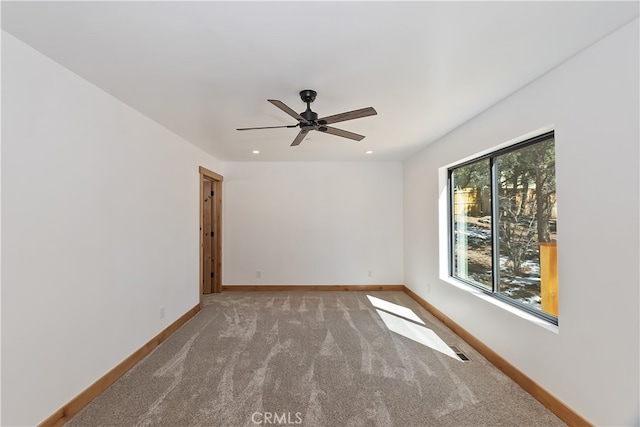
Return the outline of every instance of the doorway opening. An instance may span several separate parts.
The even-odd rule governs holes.
[[[202,294],[217,293],[221,292],[222,288],[222,238],[221,234],[222,224],[222,188],[223,176],[200,166],[200,286],[200,299]]]

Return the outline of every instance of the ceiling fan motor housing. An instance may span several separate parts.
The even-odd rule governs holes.
[[[316,121],[318,117],[317,113],[314,112],[309,109],[299,114],[308,122],[314,122]]]

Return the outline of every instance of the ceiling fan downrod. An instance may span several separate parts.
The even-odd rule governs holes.
[[[316,121],[318,117],[317,113],[313,112],[310,107],[310,105],[315,99],[317,95],[317,92],[313,90],[303,90],[300,92],[300,96],[303,102],[307,103],[307,109],[299,114],[310,124]]]

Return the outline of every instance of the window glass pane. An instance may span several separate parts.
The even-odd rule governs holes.
[[[453,276],[470,282],[492,291],[492,261],[490,178],[490,171],[489,160],[487,159],[455,169],[451,174],[451,179],[453,203]]]
[[[557,317],[557,286],[555,180],[555,154],[554,139],[550,138],[545,140],[496,157],[496,167],[498,207],[498,221],[497,240],[499,258],[498,292],[519,302]]]

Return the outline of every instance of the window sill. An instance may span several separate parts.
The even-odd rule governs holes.
[[[555,334],[559,334],[559,326],[517,308],[498,299],[486,294],[480,290],[447,276],[448,277],[440,277],[441,280],[463,291],[473,295],[483,300],[509,312],[510,313],[545,329]]]

